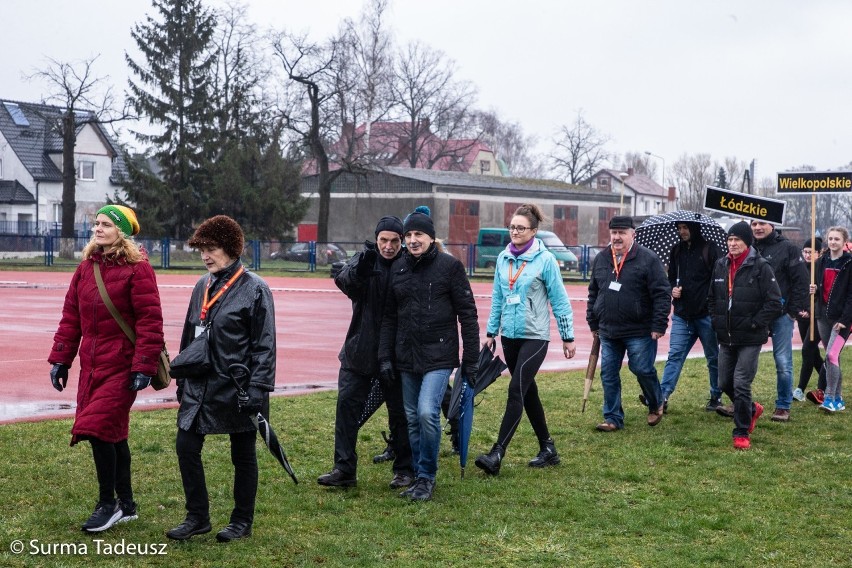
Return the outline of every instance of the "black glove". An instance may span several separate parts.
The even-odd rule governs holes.
[[[51,381],[53,386],[57,391],[62,392],[67,385],[68,375],[68,366],[66,365],[57,363],[53,365],[50,374]]]
[[[243,403],[238,396],[239,412],[255,415],[262,410],[264,399],[264,391],[257,387],[251,386],[246,390],[247,399],[245,403]]]
[[[151,382],[152,377],[144,374],[140,372],[132,372],[130,375],[130,390],[135,391],[143,390],[149,386]]]
[[[474,365],[469,366],[463,366],[462,375],[466,377],[470,385],[474,385],[476,383],[476,379],[478,374],[478,366]]]
[[[377,257],[377,253],[375,249],[365,249],[362,253],[361,257],[359,260],[356,270],[356,274],[360,277],[367,277],[372,273]]]
[[[379,377],[381,382],[386,385],[391,384],[395,381],[395,373],[392,364],[390,360],[383,360],[379,362]]]

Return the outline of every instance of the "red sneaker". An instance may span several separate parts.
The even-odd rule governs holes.
[[[763,414],[764,408],[760,403],[754,402],[754,410],[751,422],[748,431],[750,434],[754,431],[758,418]]]
[[[734,448],[740,450],[745,450],[750,448],[750,439],[747,437],[734,437],[733,442]]]
[[[807,399],[815,404],[820,405],[824,402],[824,391],[820,389],[816,389],[808,392],[806,396]]]

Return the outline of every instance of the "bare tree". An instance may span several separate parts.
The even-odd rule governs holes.
[[[387,5],[386,0],[371,0],[358,22],[345,20],[335,35],[320,43],[310,41],[307,37],[281,31],[272,37],[274,54],[281,63],[287,80],[279,110],[284,124],[307,150],[318,174],[319,211],[318,218],[318,241],[327,241],[331,185],[343,171],[360,172],[371,162],[369,142],[354,127],[360,123],[368,125],[387,114],[388,104],[387,88],[390,69],[389,53],[390,39],[384,25],[383,15]]]
[[[470,149],[476,144],[481,134],[477,129],[473,107],[477,93],[471,82],[456,79],[456,64],[442,52],[431,48],[419,42],[411,42],[398,53],[391,87],[394,109],[403,125],[401,135],[405,139],[404,156],[409,166],[430,169],[443,159],[450,160],[449,170],[469,153]]]
[[[503,122],[494,110],[477,112],[475,115],[479,130],[482,132],[481,140],[495,153],[496,157],[505,163],[511,175],[515,177],[534,178],[539,178],[543,176],[544,166],[539,157],[532,152],[538,140],[533,136],[527,136],[518,122]]]
[[[62,159],[63,189],[60,258],[73,258],[74,246],[74,231],[76,211],[76,173],[74,155],[78,130],[83,124],[100,122],[104,123],[120,120],[126,116],[115,112],[111,87],[104,85],[108,77],[96,77],[92,68],[99,55],[85,60],[66,62],[48,58],[46,66],[36,71],[28,77],[44,80],[51,92],[43,102],[58,105],[64,109],[59,120],[52,116],[45,116],[47,126],[61,137],[63,146]]]
[[[632,168],[635,173],[645,175],[651,178],[655,177],[657,169],[657,164],[651,157],[643,152],[626,152],[621,161],[616,167],[617,170],[626,171]],[[663,186],[665,184],[663,179]]]
[[[318,241],[328,241],[328,222],[330,210],[330,195],[332,183],[343,170],[330,171],[329,133],[334,124],[333,120],[338,110],[335,106],[338,100],[337,53],[343,48],[335,37],[322,44],[311,43],[307,38],[281,32],[273,39],[273,47],[275,54],[281,63],[287,78],[293,84],[288,86],[280,111],[285,127],[296,134],[316,164],[318,176],[319,209],[318,222]]]
[[[669,178],[678,189],[678,209],[697,211],[703,210],[705,189],[707,185],[712,185],[716,175],[716,168],[709,154],[701,154],[691,155],[684,154],[673,163]]]
[[[570,125],[563,125],[554,141],[556,148],[549,156],[554,170],[558,178],[576,184],[592,176],[609,159],[610,155],[605,147],[610,140],[609,136],[602,133],[586,121],[580,109],[574,123]]]

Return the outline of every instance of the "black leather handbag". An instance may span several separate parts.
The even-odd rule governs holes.
[[[209,375],[212,370],[212,363],[210,357],[209,337],[208,328],[205,328],[203,332],[199,335],[171,361],[170,369],[170,373],[173,378],[184,379],[195,379],[204,378]]]

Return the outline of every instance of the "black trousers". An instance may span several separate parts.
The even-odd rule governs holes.
[[[511,373],[506,408],[498,435],[498,443],[505,449],[507,449],[525,411],[536,435],[540,442],[550,438],[544,410],[539,397],[535,377],[547,354],[548,341],[534,339],[514,339],[502,337],[501,342],[506,363]]]
[[[340,368],[338,380],[338,393],[335,422],[334,459],[335,467],[349,475],[356,476],[358,458],[356,449],[360,418],[371,388],[372,376],[358,373],[349,369]],[[408,436],[407,422],[403,406],[401,381],[397,380],[390,384],[382,383],[382,390],[385,396],[391,440],[395,456],[393,467],[393,472],[413,475],[412,456]]]
[[[749,437],[748,429],[756,409],[752,397],[752,384],[758,369],[758,359],[762,345],[730,345],[720,344],[718,386],[734,403],[734,428],[732,433],[733,437]]]
[[[251,524],[253,520],[258,483],[258,469],[256,455],[256,431],[250,431],[230,434],[231,460],[234,467],[234,478],[233,487],[234,507],[230,517],[230,522],[247,522]],[[205,439],[205,434],[178,429],[176,440],[176,448],[186,503],[187,517],[202,520],[209,520],[209,499],[201,454]]]
[[[821,390],[825,390],[826,384],[824,361],[819,348],[821,340],[817,325],[814,328],[814,340],[810,341],[810,319],[797,319],[802,345],[801,353],[802,362],[798,384],[798,388],[806,391],[811,375],[815,370],[818,374],[818,383],[817,388]]]
[[[128,443],[126,439],[116,443],[110,443],[91,437],[89,439],[92,449],[99,489],[99,502],[109,505],[115,502],[116,495],[124,502],[129,503],[133,502],[133,495],[131,481],[131,455]]]

